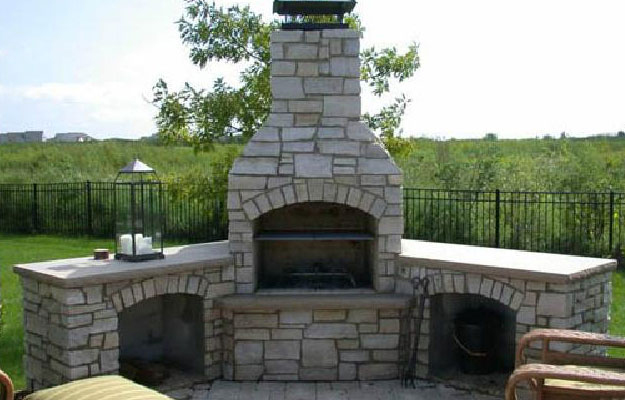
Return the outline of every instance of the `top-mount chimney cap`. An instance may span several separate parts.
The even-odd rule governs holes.
[[[273,11],[281,15],[337,15],[341,15],[351,12],[354,8],[356,4],[356,0],[274,0]]]

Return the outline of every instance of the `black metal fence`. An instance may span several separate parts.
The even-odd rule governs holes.
[[[561,253],[601,257],[612,255],[624,244],[623,230],[625,201],[625,193],[607,192],[603,193],[518,192],[424,189],[404,189],[404,210],[406,222],[404,238],[409,238],[451,243],[457,243],[545,252]]]
[[[54,234],[74,236],[114,237],[114,184],[109,182],[85,182],[83,183],[37,184],[0,184],[0,232],[26,234],[31,233]],[[227,235],[227,212],[224,198],[202,198],[186,195],[181,190],[173,190],[164,184],[165,234],[167,239],[192,243],[225,239]]]
[[[406,188],[404,192],[405,238],[528,250],[595,256],[612,255],[625,244],[623,225],[625,221],[625,193],[578,193],[451,190]],[[76,236],[113,237],[113,225],[114,183],[86,182],[54,184],[0,184],[0,233],[38,233]],[[191,243],[227,239],[227,212],[224,198],[209,198],[189,194],[178,187],[164,186],[165,226],[165,238]]]

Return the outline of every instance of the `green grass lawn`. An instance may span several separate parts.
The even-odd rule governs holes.
[[[12,268],[14,264],[84,256],[91,255],[94,248],[107,248],[112,249],[112,240],[99,240],[79,238],[63,238],[37,235],[27,236],[20,236],[0,235],[0,300],[2,305],[0,323],[0,368],[10,375],[17,388],[24,388],[25,384],[22,365],[23,343],[21,286],[17,275],[13,273]]]

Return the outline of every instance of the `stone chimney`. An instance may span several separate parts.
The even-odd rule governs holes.
[[[378,292],[394,292],[396,258],[400,251],[403,228],[401,184],[403,175],[382,145],[366,125],[360,122],[361,110],[360,85],[359,32],[347,29],[325,29],[311,31],[295,30],[274,32],[271,36],[271,89],[273,97],[271,112],[262,128],[252,137],[230,172],[228,200],[229,218],[229,242],[235,265],[236,293],[251,293],[256,290],[258,276],[254,221],[260,216],[272,210],[298,203],[323,202],[342,204],[359,209],[375,218],[375,241],[373,261],[373,288]]]

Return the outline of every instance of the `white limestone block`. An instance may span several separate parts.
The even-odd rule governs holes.
[[[301,42],[304,36],[304,32],[301,30],[279,30],[271,33],[270,40],[272,43],[291,42]]]
[[[326,96],[324,99],[324,109],[323,116],[330,117],[336,117],[359,118],[361,113],[361,102],[359,96]]]
[[[280,142],[267,142],[251,141],[244,147],[243,155],[248,156],[278,156],[280,153]]]
[[[358,57],[331,57],[330,60],[330,72],[332,76],[341,77],[360,78],[360,63]]]
[[[231,172],[232,174],[251,175],[276,175],[277,173],[278,160],[275,158],[242,158],[235,159]]]
[[[330,156],[315,154],[295,154],[294,156],[295,176],[305,178],[327,178],[332,177],[332,157]]]
[[[317,78],[304,78],[304,90],[306,94],[322,95],[325,94],[343,94],[343,78],[321,77]]]
[[[360,143],[351,141],[329,140],[319,141],[318,144],[321,153],[324,154],[344,155],[349,156],[356,156],[360,155]]]
[[[318,56],[318,44],[309,44],[297,43],[295,44],[286,44],[285,58],[289,60],[316,60]]]
[[[274,99],[299,99],[304,97],[304,94],[302,82],[302,78],[292,77],[271,77],[271,91]]]
[[[282,132],[282,140],[286,141],[311,140],[313,138],[316,128],[306,127],[291,127],[289,128],[284,128]]]
[[[296,69],[296,63],[288,61],[273,61],[271,64],[271,76],[291,76],[295,75]]]

